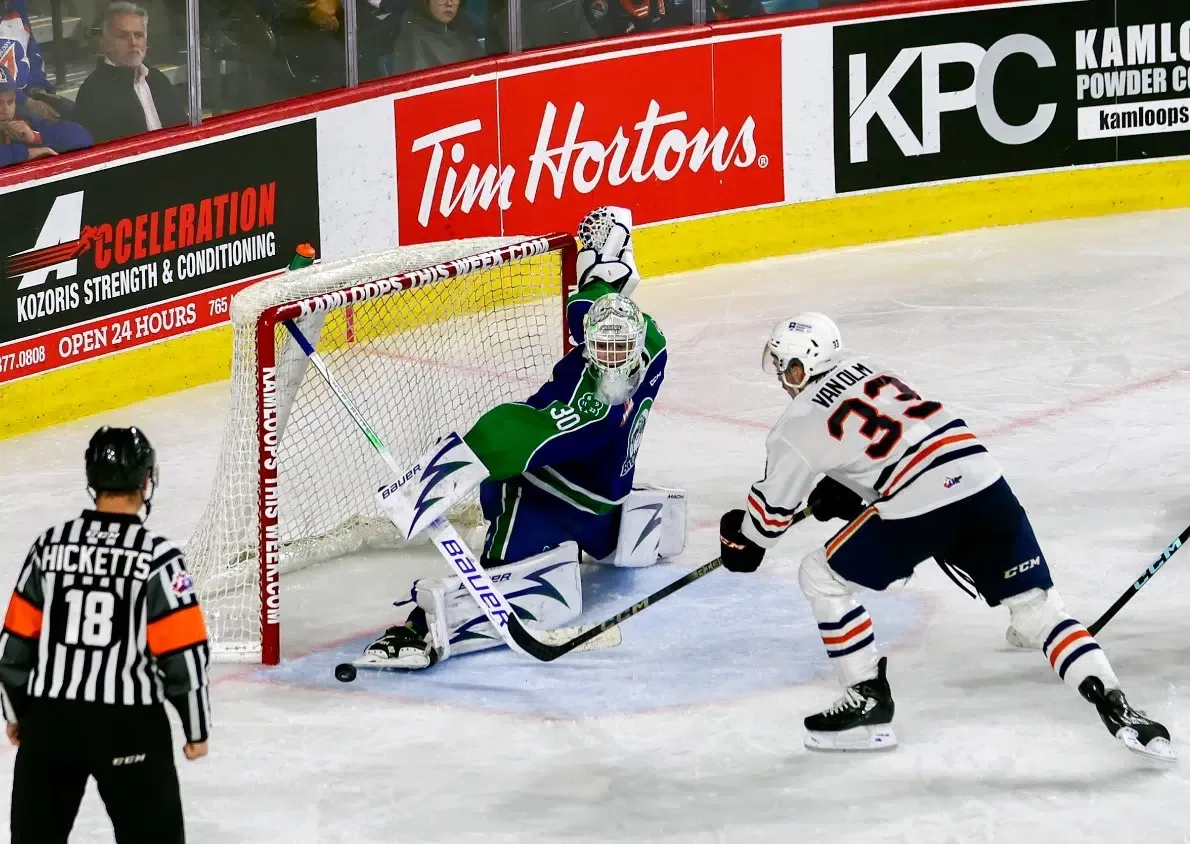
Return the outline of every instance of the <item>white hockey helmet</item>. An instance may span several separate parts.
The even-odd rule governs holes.
[[[806,312],[780,322],[773,327],[763,353],[762,368],[768,372],[771,365],[784,386],[795,391],[802,389],[814,377],[827,371],[834,366],[834,359],[842,348],[841,335],[838,328],[830,318],[820,313]],[[804,373],[803,379],[797,383],[788,380],[788,371],[794,362],[801,364]]]

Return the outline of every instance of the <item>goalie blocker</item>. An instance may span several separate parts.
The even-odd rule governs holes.
[[[490,474],[482,462],[457,433],[452,432],[433,446],[407,471],[395,482],[381,486],[377,492],[377,499],[381,508],[406,539],[413,539],[439,518],[446,516],[452,507],[480,485]]]
[[[364,663],[411,669],[426,668],[448,657],[503,645],[503,638],[458,575],[445,578],[424,578],[414,582],[409,598],[395,605],[411,609],[407,627],[391,629],[367,650]],[[473,492],[490,474],[479,458],[458,434],[453,432],[432,447],[396,481],[378,488],[377,499],[382,509],[406,538],[411,540]],[[481,563],[493,583],[521,619],[540,629],[553,629],[575,620],[582,612],[579,545],[566,541],[526,559],[500,566],[485,558]],[[618,540],[613,552],[595,562],[622,567],[642,567],[681,553],[686,541],[686,493],[682,490],[646,486],[634,489],[620,502]]]

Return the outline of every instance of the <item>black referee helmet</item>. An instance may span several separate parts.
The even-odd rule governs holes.
[[[103,426],[91,438],[85,456],[87,484],[95,495],[102,492],[133,492],[143,489],[146,481],[151,478],[155,487],[157,480],[157,464],[155,451],[144,433],[137,427],[121,428]],[[154,490],[150,488],[145,499],[147,504]]]

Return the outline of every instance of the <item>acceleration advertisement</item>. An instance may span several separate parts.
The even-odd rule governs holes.
[[[317,152],[314,120],[307,120],[69,177],[6,194],[0,210],[0,383],[226,322],[231,295],[254,281],[285,268],[297,243],[318,244]]]

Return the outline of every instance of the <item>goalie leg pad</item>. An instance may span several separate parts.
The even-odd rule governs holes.
[[[639,567],[652,565],[662,558],[675,557],[684,550],[687,531],[686,490],[661,488],[647,485],[632,490],[621,505],[617,545],[613,553],[597,562],[622,567]]]
[[[578,545],[572,541],[551,550],[516,563],[485,569],[496,588],[501,591],[527,627],[548,629],[564,625],[582,614],[582,600]],[[503,645],[503,639],[457,577],[424,579],[415,582],[413,590],[414,599],[424,611],[431,641],[440,659]]]

